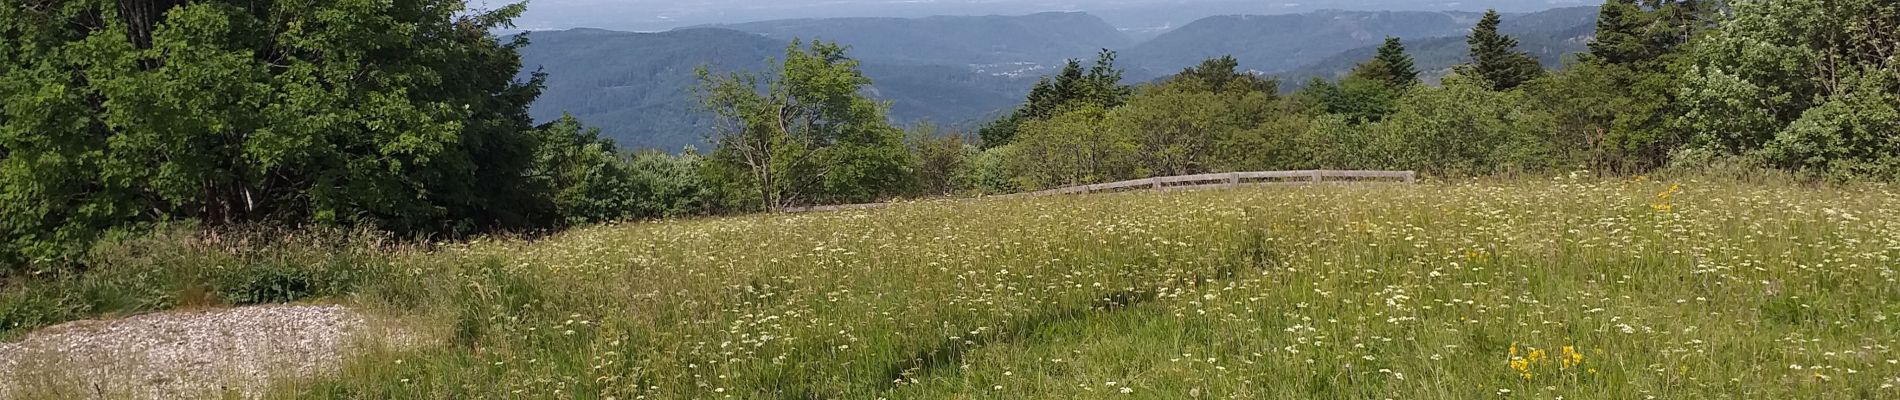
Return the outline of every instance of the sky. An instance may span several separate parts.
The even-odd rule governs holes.
[[[657,31],[689,26],[793,18],[849,17],[919,17],[935,15],[1015,15],[1046,11],[1079,11],[1090,12],[1127,31],[1163,29],[1212,15],[1297,13],[1323,9],[1371,10],[1457,10],[1480,11],[1489,7],[1508,12],[1528,12],[1552,8],[1597,4],[1588,0],[530,0],[528,13],[516,22],[522,30],[565,29],[583,27],[637,31]],[[485,0],[492,4],[502,4],[507,0]]]

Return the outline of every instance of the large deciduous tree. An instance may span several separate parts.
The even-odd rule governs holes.
[[[540,77],[517,81],[524,37],[498,40],[490,34],[525,9],[520,3],[493,10],[471,10],[460,0],[369,1],[211,0],[18,0],[0,4],[0,216],[0,256],[39,265],[73,257],[104,230],[145,221],[192,219],[218,224],[258,221],[360,223],[406,232],[452,232],[531,225],[551,210],[524,173],[533,163],[533,134],[526,106],[539,94]]]
[[[1881,0],[1778,0],[1733,2],[1733,15],[1690,50],[1680,93],[1683,112],[1674,125],[1693,136],[1697,150],[1753,158],[1774,166],[1842,179],[1871,178],[1900,181],[1900,123],[1895,123],[1900,101],[1900,27],[1900,4]]]
[[[866,97],[861,91],[872,82],[859,71],[858,62],[846,56],[844,46],[820,41],[805,45],[796,39],[787,49],[785,59],[774,66],[777,72],[768,76],[746,73],[717,76],[705,69],[700,70],[704,106],[720,117],[721,124],[710,140],[717,146],[712,160],[732,173],[726,174],[746,201],[766,210],[778,210],[797,205],[845,202],[863,202],[901,193],[909,183],[910,154],[904,144],[903,131],[888,124],[887,105]]]

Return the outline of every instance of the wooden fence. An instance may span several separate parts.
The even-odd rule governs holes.
[[[1223,189],[1246,187],[1288,185],[1307,185],[1331,182],[1338,183],[1363,182],[1390,182],[1415,183],[1418,175],[1413,171],[1359,171],[1337,170],[1237,172],[1149,178],[1098,184],[1072,186],[1040,191],[994,196],[1000,198],[1119,192],[1137,190],[1156,190],[1161,191]],[[838,205],[786,208],[785,212],[796,213],[872,209],[886,207],[892,203]]]

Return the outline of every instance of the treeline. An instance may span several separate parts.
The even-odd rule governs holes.
[[[628,154],[572,117],[535,127],[526,112],[542,86],[540,73],[518,78],[526,35],[497,40],[488,32],[508,25],[523,6],[471,11],[459,0],[357,2],[31,0],[0,5],[0,259],[8,267],[0,276],[81,268],[91,243],[168,222],[192,221],[202,225],[363,226],[414,236],[448,237],[499,230],[525,231],[604,221],[753,211],[931,195],[1008,192],[1163,175],[1275,169],[1411,169],[1438,176],[1563,172],[1640,173],[1664,167],[1771,168],[1825,180],[1900,180],[1900,6],[1881,0],[1609,0],[1603,6],[1595,43],[1561,71],[1546,71],[1498,29],[1499,15],[1488,13],[1469,35],[1469,62],[1450,71],[1417,71],[1398,37],[1342,80],[1311,82],[1295,93],[1281,94],[1280,82],[1242,69],[1232,57],[1212,59],[1160,82],[1129,85],[1106,50],[1090,65],[1076,60],[1036,85],[1021,107],[970,136],[933,126],[893,127],[886,105],[865,95],[869,82],[841,45],[795,42],[766,74],[700,72],[702,106],[720,118],[706,152]]]
[[[1638,174],[1662,168],[1747,170],[1776,169],[1818,180],[1900,180],[1900,140],[1895,61],[1900,49],[1900,6],[1876,0],[1784,1],[1611,0],[1602,5],[1596,41],[1559,71],[1548,71],[1499,29],[1501,15],[1488,12],[1469,33],[1467,62],[1446,71],[1418,71],[1401,38],[1389,38],[1375,56],[1338,81],[1316,80],[1285,96],[1277,80],[1242,70],[1232,57],[1214,58],[1162,81],[1137,85],[1123,83],[1112,52],[1104,51],[1091,65],[1073,59],[1059,72],[1037,83],[1021,107],[969,136],[925,126],[906,136],[877,122],[876,103],[853,95],[867,83],[835,45],[787,55],[829,60],[840,78],[819,81],[854,86],[803,98],[797,72],[788,63],[780,80],[745,75],[719,81],[724,91],[707,99],[731,125],[720,134],[714,164],[744,165],[749,177],[724,180],[766,210],[792,204],[853,202],[926,193],[1000,193],[1155,176],[1250,170],[1327,169],[1410,169],[1441,177],[1590,171],[1600,174]],[[851,122],[879,126],[874,136],[827,132],[823,121],[841,121],[787,105],[820,104],[848,96],[862,113]],[[799,156],[833,146],[835,152],[878,156]],[[774,169],[786,160],[816,164]],[[900,151],[900,137],[908,138],[909,159]],[[825,185],[789,181],[785,178],[824,180]],[[1439,77],[1439,85],[1425,85],[1423,75]],[[834,176],[826,167],[853,172]],[[764,95],[748,88],[773,87]]]

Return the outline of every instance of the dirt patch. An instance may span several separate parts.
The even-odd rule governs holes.
[[[338,370],[350,349],[368,343],[367,339],[397,337],[392,345],[403,346],[417,342],[409,335],[373,332],[368,317],[347,307],[334,305],[261,306],[216,310],[157,313],[116,320],[72,322],[40,330],[15,343],[0,343],[0,399],[25,398],[128,398],[151,399],[235,396],[246,398],[255,397],[272,382],[306,378]]]

